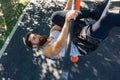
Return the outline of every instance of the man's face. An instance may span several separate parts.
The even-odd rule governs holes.
[[[34,45],[39,45],[39,41],[40,35],[36,34],[32,34],[34,33],[30,34],[29,39],[27,40],[32,41],[30,42]]]
[[[31,42],[33,46],[32,47],[34,48],[41,47],[46,43],[47,39],[47,37],[43,35],[40,35],[31,33],[28,40],[29,41]]]

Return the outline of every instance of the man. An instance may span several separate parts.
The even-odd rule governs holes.
[[[62,29],[58,26],[56,24],[50,31],[50,33],[52,33],[48,39],[46,36],[44,36],[36,34],[34,34],[30,32],[27,34],[26,39],[25,41],[28,46],[34,48],[38,48],[38,47],[42,49],[43,55],[47,56],[48,57],[57,58],[59,57],[58,53],[59,54],[61,50],[65,47],[67,42],[66,38],[68,34],[69,25],[69,21],[72,19],[73,19],[75,20],[78,14],[78,13],[75,12],[75,11],[71,11],[66,14],[66,18],[65,23]],[[55,33],[56,34],[59,34],[59,36],[57,40],[53,43],[51,45],[50,42],[56,37],[54,36],[55,37],[51,36]],[[59,32],[60,30],[61,32],[61,33]],[[58,36],[58,35],[55,35],[57,36]],[[55,32],[54,31],[55,29]],[[56,33],[57,32],[59,33]]]
[[[71,10],[69,11],[72,0],[68,0],[68,1],[64,10],[65,11],[61,11],[55,12],[52,16],[52,20],[56,25],[52,27],[50,31],[50,35],[48,39],[46,36],[39,35],[31,32],[27,33],[26,38],[25,36],[25,41],[26,45],[32,48],[41,48],[41,51],[43,55],[51,58],[56,58],[63,57],[65,53],[65,48],[67,41],[68,32],[69,24],[70,20],[73,19],[75,24],[74,26],[73,41],[71,44],[71,47],[70,55],[74,55],[71,53],[75,53],[74,56],[79,56],[87,54],[91,52],[92,51],[96,50],[96,49],[99,45],[99,43],[105,39],[108,35],[110,29],[115,26],[120,26],[120,14],[109,13],[97,26],[93,24],[92,26],[83,27],[86,26],[84,22],[79,20],[81,19],[79,18],[86,18],[90,17],[96,20],[97,20],[100,18],[101,14],[106,6],[108,2],[108,0],[106,0],[103,4],[99,5],[93,10],[88,10],[82,11],[81,10],[82,14],[77,11],[73,10]],[[112,20],[112,24],[111,22]]]

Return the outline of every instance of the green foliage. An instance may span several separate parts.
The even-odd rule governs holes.
[[[23,10],[27,4],[29,0],[1,0],[3,1],[0,0],[1,5],[0,9],[0,13],[1,11],[3,15],[4,16],[0,17],[1,18],[0,21],[0,27],[6,26],[7,28],[8,29],[3,31],[5,32],[1,31],[3,32],[0,31],[0,34],[2,34],[2,38],[0,38],[0,48],[1,48],[5,41],[7,37],[11,32],[13,28],[18,20],[23,11]],[[21,1],[23,2],[20,2]],[[5,39],[2,39],[3,38]]]

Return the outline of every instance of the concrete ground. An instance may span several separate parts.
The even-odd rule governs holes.
[[[42,56],[33,56],[34,52],[34,51],[24,46],[22,38],[23,38],[25,34],[29,31],[31,31],[42,34],[48,35],[51,27],[52,23],[50,20],[50,17],[53,12],[58,10],[62,10],[64,7],[64,6],[63,2],[52,0],[31,0],[30,4],[28,4],[23,17],[19,23],[17,24],[18,26],[10,42],[4,52],[0,60],[0,80],[60,80],[61,75],[62,73],[63,61],[62,59],[55,62],[46,58]],[[77,63],[70,63],[70,69],[69,80],[119,80],[120,78],[119,76],[120,72],[120,29],[116,27],[117,28],[112,29],[110,33],[110,35],[100,46],[95,52],[89,55],[81,57]],[[115,11],[119,11],[117,10],[120,9],[120,2],[114,2],[111,7],[112,12],[114,8]],[[87,4],[91,6],[91,2],[86,2]]]

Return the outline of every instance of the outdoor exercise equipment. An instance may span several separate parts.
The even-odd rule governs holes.
[[[72,19],[70,22],[69,32],[68,30],[68,36],[66,50],[64,60],[64,64],[63,62],[64,66],[63,69],[62,80],[68,80],[69,71],[70,59],[72,62],[76,62],[80,59],[79,58],[78,56],[71,56],[70,58],[70,52],[71,44],[71,40],[73,29],[74,23]],[[97,22],[94,24],[99,25],[97,24],[101,22],[98,21],[100,21],[105,17],[108,10],[110,6],[111,0],[109,0],[109,1],[103,12],[101,16]],[[71,11],[72,10],[74,9],[77,10],[75,9],[80,10],[80,0],[73,0]]]
[[[67,44],[65,54],[64,61],[63,65],[64,63],[63,70],[63,71],[61,79],[64,80],[68,80],[69,71],[70,57],[70,53],[71,43],[71,39],[73,31],[74,21],[72,20],[70,20],[70,25],[68,33]],[[77,10],[75,9],[80,10],[80,0],[73,0],[71,10]],[[76,57],[71,56],[71,60],[74,62],[78,61],[78,56]]]

